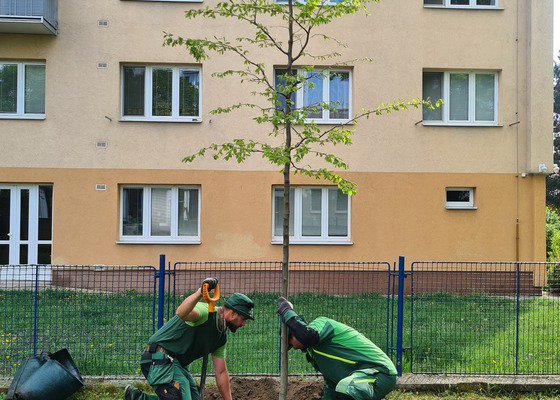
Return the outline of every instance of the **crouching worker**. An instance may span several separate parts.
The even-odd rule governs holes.
[[[395,388],[397,371],[393,363],[383,351],[363,335],[351,327],[325,317],[319,317],[307,324],[296,314],[291,303],[281,296],[278,305],[278,312],[287,325],[289,337],[289,343],[292,347],[305,353],[307,359],[317,371],[322,374],[325,382],[323,400],[375,400],[382,399]]]
[[[188,369],[189,363],[211,353],[217,387],[224,400],[232,400],[228,373],[225,360],[227,336],[227,330],[234,332],[245,325],[247,319],[253,320],[253,301],[248,297],[239,293],[232,294],[216,312],[209,313],[207,304],[199,301],[203,298],[200,289],[187,297],[177,309],[175,315],[154,334],[149,338],[147,347],[141,358],[141,371],[158,396],[149,395],[131,386],[126,387],[124,400],[198,400],[200,396],[195,382]],[[206,278],[201,285],[208,284],[209,291],[215,288],[218,282],[217,278]]]

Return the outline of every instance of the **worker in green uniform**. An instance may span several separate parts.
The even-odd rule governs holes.
[[[131,386],[126,387],[124,400],[199,400],[200,396],[195,382],[188,369],[188,365],[193,361],[211,353],[216,382],[223,400],[232,400],[228,373],[225,358],[226,353],[227,331],[234,332],[245,325],[247,319],[253,320],[253,301],[244,294],[235,293],[226,300],[224,306],[217,308],[216,312],[209,313],[207,304],[200,302],[202,298],[201,288],[185,299],[177,309],[175,315],[154,334],[149,338],[146,350],[141,357],[141,370],[147,381],[153,388],[157,396],[147,394]],[[208,291],[212,290],[217,286],[218,278],[206,278],[201,285],[208,284]]]
[[[291,303],[281,296],[278,305],[278,312],[287,326],[289,335],[289,343],[292,347],[305,353],[307,359],[317,371],[323,375],[325,383],[323,400],[375,400],[382,399],[395,388],[397,372],[393,363],[383,351],[363,335],[349,326],[325,317],[319,317],[308,324],[295,312]]]

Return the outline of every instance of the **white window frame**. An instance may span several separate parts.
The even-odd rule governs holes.
[[[478,5],[476,0],[469,0],[469,5],[452,5],[450,0],[443,0],[443,5],[437,5],[423,4],[425,8],[441,8],[464,9],[500,9],[500,1],[496,0],[496,5]]]
[[[173,65],[159,65],[137,64],[121,64],[121,97],[120,101],[121,113],[120,121],[138,121],[167,122],[202,122],[202,71],[201,67]],[[144,116],[128,116],[124,114],[124,81],[124,67],[140,67],[145,68],[144,93]],[[152,116],[153,72],[154,69],[172,69],[172,116]],[[197,71],[199,75],[199,112],[197,116],[179,116],[179,70]]]
[[[119,243],[134,244],[201,244],[200,232],[201,226],[201,187],[194,185],[120,185],[119,208]],[[198,189],[198,235],[192,236],[178,236],[178,230],[177,215],[176,211],[178,207],[178,189]],[[171,189],[171,223],[170,228],[171,232],[171,236],[151,236],[151,189]],[[134,236],[128,235],[123,235],[124,195],[124,189],[143,189],[143,216],[142,220],[143,228],[143,234]]]
[[[337,188],[333,186],[291,186],[294,191],[294,202],[293,206],[294,214],[294,228],[293,226],[294,235],[290,237],[290,244],[313,244],[346,245],[353,244],[351,241],[351,196],[347,195],[348,205],[347,221],[348,231],[348,235],[344,237],[338,236],[328,236],[328,190]],[[322,204],[321,223],[321,236],[302,236],[302,189],[322,189],[321,200]],[[273,186],[272,191],[272,219],[271,223],[272,231],[272,244],[282,244],[283,240],[282,236],[276,236],[275,233],[275,191],[282,188],[281,186]]]
[[[423,73],[436,72],[443,73],[442,92],[443,96],[442,115],[442,120],[422,120],[423,125],[430,126],[444,125],[447,126],[499,126],[498,120],[499,110],[499,73],[495,71],[458,71],[424,70]],[[450,74],[469,74],[469,115],[468,120],[450,120]],[[494,75],[494,117],[493,121],[476,121],[476,75],[481,74]],[[439,99],[430,99],[434,102]]]
[[[202,0],[123,0],[125,1],[129,1],[148,2],[161,2],[180,3],[201,3],[204,1]]]
[[[352,106],[352,100],[353,92],[352,88],[353,84],[353,75],[351,69],[330,69],[327,68],[323,69],[315,69],[311,72],[316,72],[323,75],[323,95],[322,102],[329,103],[330,99],[330,73],[349,73],[349,118],[337,119],[329,117],[329,109],[322,108],[322,118],[309,118],[305,120],[306,123],[327,124],[336,124],[345,123],[351,120],[353,115]],[[304,93],[304,88],[303,86],[296,91],[296,105],[297,109],[303,109]],[[302,69],[297,69],[297,75],[307,76],[308,72]],[[275,71],[279,69],[283,69],[279,67],[274,69]]]
[[[461,209],[474,210],[478,209],[474,205],[474,187],[446,187],[445,192],[445,209]],[[469,191],[469,202],[461,202],[447,201],[447,193],[454,191]]]
[[[22,119],[41,120],[46,118],[46,62],[20,62],[4,61],[0,60],[0,64],[7,65],[17,65],[17,102],[16,113],[0,113],[0,119]],[[25,113],[25,67],[35,65],[45,66],[45,113],[38,114],[34,113]]]
[[[336,2],[327,0],[321,5],[333,5],[340,4],[340,2]],[[277,4],[286,5],[288,4],[288,0],[275,0],[273,1]],[[305,2],[305,0],[294,0],[293,3],[300,3],[304,4]]]

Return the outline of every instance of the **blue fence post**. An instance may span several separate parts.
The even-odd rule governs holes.
[[[160,255],[159,262],[159,271],[158,275],[159,279],[158,286],[158,326],[157,324],[158,329],[162,327],[164,322],[165,294],[165,277],[166,273],[165,268],[165,255]]]
[[[404,291],[405,269],[405,260],[404,256],[400,256],[399,259],[398,280],[397,319],[397,337],[396,360],[396,366],[399,377],[402,375],[402,365],[403,343],[403,331],[404,309]]]

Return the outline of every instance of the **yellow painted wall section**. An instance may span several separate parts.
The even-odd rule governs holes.
[[[262,172],[151,170],[51,169],[0,169],[0,181],[8,183],[54,183],[54,200],[53,264],[70,264],[146,265],[157,263],[158,254],[166,254],[170,261],[281,260],[282,246],[271,244],[271,200],[272,185],[282,185],[282,174]],[[348,178],[357,182],[359,192],[351,201],[351,245],[295,245],[291,247],[291,260],[374,261],[394,260],[400,255],[405,255],[409,261],[421,260],[516,261],[516,219],[519,212],[520,229],[519,252],[522,261],[545,261],[544,241],[544,177],[528,175],[525,179],[508,174],[349,173]],[[156,184],[201,185],[201,245],[151,245],[117,244],[119,237],[119,188],[121,184]],[[445,187],[475,187],[475,210],[445,210]],[[317,181],[294,177],[294,183],[317,185]],[[106,184],[107,191],[95,191],[95,184]]]
[[[356,128],[355,147],[340,151],[354,172],[515,173],[535,170],[542,162],[552,171],[550,124],[550,46],[552,35],[552,0],[500,0],[501,10],[432,9],[423,7],[421,0],[383,0],[378,4],[370,4],[371,17],[360,14],[334,21],[328,28],[335,37],[348,44],[347,48],[326,47],[329,42],[320,40],[309,51],[320,54],[334,50],[342,50],[345,59],[371,57],[373,62],[356,62],[353,66],[352,98],[354,110],[374,107],[382,102],[422,97],[422,69],[433,68],[443,70],[490,70],[499,72],[499,127],[430,127],[414,124],[423,118],[419,109],[361,122]],[[29,35],[2,35],[0,42],[0,60],[46,60],[46,119],[42,121],[0,120],[1,167],[183,169],[182,158],[204,146],[242,136],[262,139],[269,129],[251,121],[259,112],[243,111],[213,117],[209,110],[239,102],[255,101],[250,86],[240,84],[236,78],[220,79],[211,74],[240,66],[239,60],[233,56],[213,55],[202,63],[202,123],[120,122],[120,84],[122,63],[193,65],[194,60],[183,49],[162,47],[163,31],[184,35],[201,36],[226,35],[231,38],[249,34],[242,23],[220,19],[186,21],[183,10],[213,6],[218,0],[206,0],[201,4],[165,2],[98,0],[59,1],[60,34],[56,37]],[[202,170],[248,170],[271,171],[272,167],[257,156],[243,164],[232,164],[205,159],[198,161],[190,167]],[[266,70],[272,78],[274,66],[286,62],[271,50],[257,49],[254,56],[266,63]],[[108,149],[100,150],[95,147],[96,140],[108,141]],[[98,28],[98,19],[109,20],[109,28]],[[108,69],[97,69],[97,62],[108,62]]]

